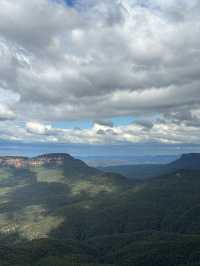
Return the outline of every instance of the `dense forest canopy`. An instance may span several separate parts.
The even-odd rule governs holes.
[[[196,169],[183,169],[181,163],[183,156],[172,164],[179,165],[180,169],[169,168],[169,172],[158,177],[144,179],[140,180],[130,179],[114,173],[107,173],[88,166],[83,162],[68,155],[60,154],[48,154],[31,159],[22,157],[1,157],[0,178],[0,196],[1,200],[0,207],[0,259],[1,265],[59,265],[68,266],[80,265],[84,266],[109,265],[117,266],[126,265],[158,265],[162,266],[179,265],[198,265],[200,250],[200,171]],[[197,163],[194,155],[189,157],[191,165]]]

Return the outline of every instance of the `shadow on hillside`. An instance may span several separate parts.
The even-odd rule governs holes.
[[[0,206],[0,212],[2,213],[6,212],[11,214],[13,212],[22,210],[22,209],[31,205],[40,205],[44,207],[48,211],[52,211],[55,207],[64,205],[67,201],[66,195],[70,195],[70,190],[68,186],[60,183],[47,183],[37,182],[37,178],[34,172],[28,170],[23,171],[13,171],[13,175],[9,178],[0,183],[2,192],[1,198],[2,198]]]
[[[13,233],[19,231],[24,238],[29,234],[31,234],[31,238],[43,237],[43,232],[45,232],[44,236],[56,237],[80,240],[86,239],[91,234],[92,236],[95,230],[99,230],[99,234],[101,232],[101,228],[92,228],[91,224],[96,224],[96,217],[99,217],[98,211],[104,209],[108,201],[111,205],[112,199],[116,196],[115,192],[110,191],[109,193],[101,191],[94,195],[92,195],[86,191],[78,193],[74,193],[69,185],[63,183],[53,182],[49,183],[45,182],[37,182],[37,177],[36,173],[28,169],[10,169],[10,177],[0,182],[0,228],[1,232]],[[104,217],[104,222],[110,219],[110,217]],[[110,228],[105,229],[107,232],[111,230],[109,224],[106,225]],[[123,225],[121,225],[119,231],[123,232]],[[100,186],[97,182],[96,187]]]

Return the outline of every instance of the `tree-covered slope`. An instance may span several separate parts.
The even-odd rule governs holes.
[[[70,156],[55,156],[51,154],[34,159],[34,164],[26,165],[22,167],[4,164],[0,169],[0,265],[24,265],[82,266],[113,265],[117,266],[134,265],[143,266],[148,265],[169,266],[198,265],[200,258],[200,228],[199,224],[200,218],[200,170],[179,170],[175,169],[170,173],[141,182],[134,182],[118,174],[104,173],[88,166],[82,162],[74,159]],[[64,158],[61,164],[60,157]]]

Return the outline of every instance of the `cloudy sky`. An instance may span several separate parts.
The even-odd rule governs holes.
[[[200,143],[200,0],[76,0],[72,1],[52,0],[0,0],[0,139],[1,143],[12,141],[26,143],[54,143],[102,145],[122,145],[152,143],[183,145],[195,145]]]

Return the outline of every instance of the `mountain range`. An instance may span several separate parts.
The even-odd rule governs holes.
[[[152,169],[151,175],[140,178],[138,171],[136,180],[132,174],[130,179],[118,173],[110,173],[91,167],[67,154],[45,154],[34,158],[20,157],[0,157],[0,265],[7,266],[93,266],[185,266],[196,266],[200,264],[200,154],[185,154],[179,159],[169,164],[164,165],[160,173]]]
[[[151,178],[169,173],[170,173],[176,170],[186,169],[187,170],[200,170],[200,154],[198,153],[192,153],[188,154],[183,154],[181,157],[174,161],[166,164],[140,164],[118,165],[114,166],[100,167],[99,169],[106,172],[113,172],[118,173],[129,178],[138,180]]]

